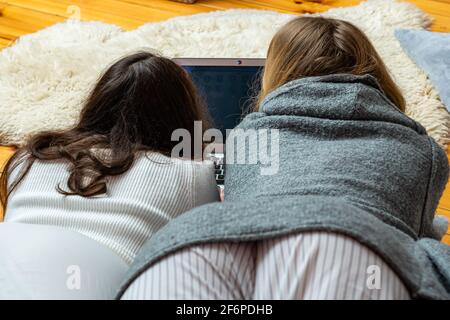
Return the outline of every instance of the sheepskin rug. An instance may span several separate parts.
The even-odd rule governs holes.
[[[160,23],[148,23],[133,31],[125,32],[118,26],[97,22],[68,21],[22,37],[15,45],[0,51],[0,143],[21,145],[29,135],[42,130],[66,128],[74,124],[85,99],[91,88],[105,68],[118,58],[140,49],[151,49],[170,57],[264,57],[273,33],[294,16],[267,11],[251,10],[229,10],[174,18]],[[421,123],[443,147],[450,141],[450,118],[427,77],[405,54],[394,36],[394,30],[398,28],[427,28],[431,21],[426,14],[410,4],[387,0],[370,0],[354,7],[332,9],[321,15],[347,20],[355,24],[365,31],[384,59],[407,99],[407,114]]]

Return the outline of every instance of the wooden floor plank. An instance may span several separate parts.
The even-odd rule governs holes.
[[[431,29],[438,32],[450,32],[450,2],[427,1],[421,0],[407,0],[412,3],[429,14],[434,18],[434,22]]]
[[[447,184],[446,190],[445,190],[443,195],[440,200],[438,210],[439,214],[443,214],[449,217],[450,219],[450,180]],[[450,146],[448,149],[447,155],[450,160]]]
[[[213,10],[221,10],[237,8],[248,9],[253,9],[272,10],[280,12],[289,13],[299,13],[301,8],[293,1],[280,0],[276,1],[266,0],[248,0],[244,1],[240,0],[230,0],[226,1],[220,0],[202,0],[204,1],[199,1],[198,5],[203,6],[209,8]]]
[[[14,154],[15,150],[13,147],[8,147],[0,146],[0,172],[2,172],[4,166],[11,156]],[[0,207],[0,222],[3,221],[3,210],[1,206]]]
[[[14,42],[13,40],[0,37],[0,49],[10,46]]]
[[[433,2],[437,2],[446,4],[450,4],[450,0],[432,0]]]
[[[92,20],[115,24],[120,26],[127,30],[136,28],[149,21],[161,21],[180,14],[174,12],[168,11],[163,8],[144,6],[126,2],[111,0],[20,0],[1,0],[9,5],[29,10],[33,12],[39,12],[54,15],[65,18],[73,16],[69,8],[79,8],[80,18],[85,21]]]
[[[187,15],[199,13],[203,13],[211,11],[211,8],[206,5],[202,5],[206,2],[199,1],[194,5],[187,5],[165,0],[156,0],[152,1],[144,0],[117,0],[120,2],[129,3],[145,7],[156,8],[163,9],[169,12],[173,13],[178,16],[181,15]]]
[[[437,1],[435,0],[403,0],[404,2],[408,2],[414,4],[418,7],[432,16],[434,20],[431,30],[441,32],[450,32],[450,1],[446,0]],[[303,10],[309,12],[324,12],[334,7],[347,6],[353,6],[359,4],[362,0],[325,0],[318,3],[312,3],[307,1],[297,0]]]
[[[69,17],[72,13],[67,9],[71,6],[79,6],[82,20],[96,20],[116,24],[128,30],[133,29],[147,22],[154,21],[159,21],[180,15],[190,14],[234,8],[250,8],[276,10],[280,12],[298,13],[305,12],[320,12],[325,11],[333,7],[357,5],[362,0],[325,0],[320,3],[315,3],[304,1],[299,5],[290,0],[280,0],[276,1],[268,0],[202,0],[193,6],[164,0],[29,0],[0,0],[0,38],[12,40],[24,34],[33,32]],[[450,32],[450,0],[408,0],[432,15],[435,19],[432,29],[436,31]],[[5,47],[9,42],[1,41],[0,46]]]
[[[450,221],[450,180],[447,184],[446,188],[440,200],[437,211],[436,213],[448,217]],[[449,235],[446,237],[445,242],[449,244],[450,244],[450,226],[449,225],[448,233]],[[450,160],[450,146],[447,152],[448,159],[449,158]]]
[[[445,237],[444,238],[442,242],[446,243],[446,244],[450,245],[450,235],[448,235]]]
[[[0,146],[0,171],[1,173],[4,165],[14,153],[16,149],[12,147],[10,147]]]
[[[10,5],[6,5],[0,1],[0,37],[6,39],[13,40],[22,35],[34,32],[58,22],[64,21],[64,19],[50,14],[47,14],[26,9]]]

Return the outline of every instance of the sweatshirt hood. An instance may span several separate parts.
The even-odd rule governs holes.
[[[336,74],[324,76],[303,78],[291,81],[273,91],[264,99],[260,111],[267,115],[284,115],[310,117],[334,120],[347,120],[362,121],[367,120],[389,122],[409,127],[421,134],[426,132],[423,127],[400,111],[384,94],[377,80],[371,75]]]

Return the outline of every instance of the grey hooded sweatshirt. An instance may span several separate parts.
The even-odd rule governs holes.
[[[161,258],[178,249],[193,244],[224,241],[251,241],[276,237],[287,234],[311,231],[325,231],[341,233],[351,237],[370,248],[384,259],[403,281],[413,298],[450,299],[450,246],[440,243],[438,233],[433,227],[434,214],[448,178],[448,161],[445,153],[426,132],[422,126],[399,111],[386,97],[374,77],[340,74],[305,78],[290,82],[270,93],[264,100],[259,112],[248,115],[237,128],[246,130],[279,129],[279,159],[277,172],[270,175],[261,175],[262,162],[243,164],[226,164],[225,201],[195,208],[172,221],[148,241],[136,259],[118,293],[119,298],[133,280]],[[234,146],[234,153],[251,152],[252,144]],[[235,143],[235,139],[227,139],[227,151],[230,143]]]

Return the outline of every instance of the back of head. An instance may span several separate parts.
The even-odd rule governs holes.
[[[369,74],[376,78],[385,94],[402,112],[405,108],[405,101],[400,91],[392,79],[385,65],[368,38],[360,29],[348,22],[329,18],[313,17],[299,17],[289,22],[276,33],[270,45],[263,78],[262,89],[259,102],[261,102],[267,94],[286,83],[299,78],[344,73],[359,75]]]
[[[78,123],[72,128],[67,130],[44,132],[34,135],[20,151],[8,162],[0,179],[0,201],[5,208],[8,196],[27,173],[35,160],[49,161],[63,159],[70,161],[69,171],[70,175],[66,186],[57,186],[59,192],[66,195],[78,195],[87,197],[106,193],[106,177],[123,174],[131,167],[137,152],[149,150],[169,155],[172,149],[178,142],[171,139],[173,131],[181,128],[186,130],[194,137],[194,121],[202,121],[205,130],[208,125],[208,118],[203,104],[190,77],[184,69],[171,60],[148,52],[139,52],[119,60],[106,70],[91,92],[81,112]],[[26,163],[14,182],[8,181],[8,174],[25,161]],[[4,191],[10,184],[8,192]]]
[[[150,149],[169,154],[174,144],[171,140],[172,131],[182,127],[192,133],[195,121],[207,122],[205,110],[193,84],[188,74],[172,60],[146,52],[140,52],[124,58],[115,63],[103,74],[90,95],[81,113],[80,119],[74,131],[81,133],[87,132],[106,137],[107,146],[114,151],[122,150],[126,147]]]

